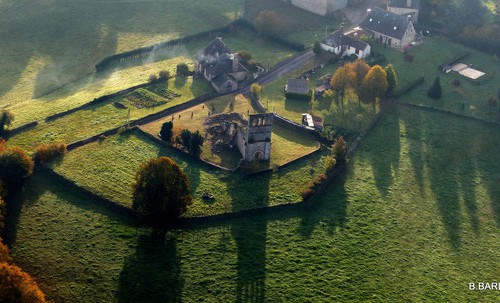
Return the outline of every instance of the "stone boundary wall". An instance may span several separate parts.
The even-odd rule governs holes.
[[[173,78],[176,76],[171,76],[166,80],[162,80],[154,83],[148,82],[136,85],[110,94],[101,96],[93,100],[78,107],[54,114],[45,118],[45,121],[48,122],[58,119],[76,112],[110,100],[113,98],[122,96],[134,91],[140,88],[142,88],[164,81],[169,81],[167,80]]]
[[[108,56],[103,59],[96,64],[95,67],[96,72],[101,72],[114,65],[121,62],[126,59],[135,59],[149,56],[153,53],[161,53],[169,50],[182,44],[198,40],[208,36],[208,37],[228,32],[237,27],[245,28],[253,32],[257,33],[257,31],[252,23],[245,19],[240,18],[224,26],[176,39],[162,42],[152,45],[135,49],[125,52]],[[305,45],[300,43],[284,39],[278,36],[270,37],[270,39],[274,42],[290,48],[297,51],[302,51],[306,49]]]
[[[424,77],[420,77],[411,82],[405,87],[399,91],[394,95],[395,100],[396,99],[408,93],[417,87],[423,84],[425,80]]]
[[[399,102],[398,105],[403,106],[414,108],[422,110],[425,110],[433,112],[446,114],[453,115],[453,116],[477,122],[490,126],[499,127],[500,123],[498,122],[490,121],[475,117],[465,115],[447,110],[429,106],[418,104],[413,104],[409,103]]]
[[[114,128],[84,139],[70,143],[67,146],[68,151],[72,150],[76,148],[97,140],[102,136],[108,136],[116,134],[120,128],[125,127],[131,127],[140,125],[148,123],[156,120],[165,116],[170,115],[176,112],[184,110],[193,106],[198,105],[212,98],[219,96],[218,94],[214,93],[206,93],[206,94],[177,105],[171,107],[136,120],[133,120],[128,124],[121,125]]]

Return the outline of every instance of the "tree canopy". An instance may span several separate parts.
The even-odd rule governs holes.
[[[173,134],[173,123],[172,121],[168,121],[168,122],[163,123],[159,134],[162,139],[163,140],[169,142],[171,141]]]
[[[34,280],[26,273],[22,271],[19,267],[5,263],[0,263],[0,302],[19,303],[42,303],[46,302],[44,295]]]
[[[141,165],[135,176],[135,182],[133,185],[133,208],[136,213],[149,224],[156,228],[164,228],[173,224],[186,210],[187,206],[191,204],[192,199],[188,177],[178,165],[171,159],[167,157],[160,157],[149,161]]]
[[[259,14],[254,21],[254,25],[258,32],[262,34],[267,35],[274,36],[278,34],[282,31],[282,21],[278,15],[274,11],[263,10]]]
[[[373,103],[377,100],[375,99],[385,96],[388,86],[387,79],[387,75],[384,69],[380,65],[375,65],[370,69],[368,73],[363,80],[361,90],[361,99],[366,103]]]
[[[28,176],[32,174],[34,166],[33,161],[26,151],[18,147],[12,147],[6,148],[4,143],[0,143],[0,180],[2,180],[8,192],[12,188],[22,183]]]

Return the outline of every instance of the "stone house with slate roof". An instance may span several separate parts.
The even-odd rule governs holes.
[[[214,89],[219,93],[228,93],[237,90],[239,82],[245,80],[247,75],[247,71],[244,66],[240,63],[240,56],[236,53],[231,53],[231,51],[224,43],[221,38],[216,38],[204,49],[195,56],[195,74],[198,76],[203,76],[206,80],[210,82]]]
[[[346,35],[340,31],[336,31],[330,35],[320,42],[322,49],[326,51],[335,53],[341,57],[345,56],[349,56],[354,53],[359,59],[365,58],[370,55],[371,51],[371,46],[365,42]]]
[[[360,26],[367,34],[372,36],[375,42],[382,43],[399,50],[403,50],[408,45],[415,40],[416,33],[411,18],[393,13],[390,12],[377,7],[375,7],[362,22]]]
[[[413,23],[417,25],[420,5],[419,0],[389,0],[387,4],[387,11],[394,13],[399,15],[406,16],[410,15]]]

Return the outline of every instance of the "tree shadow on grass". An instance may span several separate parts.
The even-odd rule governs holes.
[[[135,253],[127,258],[119,277],[119,282],[117,294],[117,299],[119,303],[135,302],[182,302],[182,293],[184,285],[184,281],[181,274],[180,261],[180,257],[177,250],[177,242],[176,238],[172,236],[167,238],[166,242],[161,242],[150,235],[144,235],[139,238]]]
[[[264,217],[259,217],[249,223],[248,220],[239,220],[234,222],[231,226],[231,231],[237,246],[238,253],[237,262],[237,279],[236,302],[265,302],[266,252],[266,246],[268,218]],[[240,178],[230,178],[228,184],[228,191],[233,200],[233,211],[240,210],[246,208],[267,207],[269,204],[269,186],[271,173],[262,173],[257,175]],[[240,199],[244,196],[251,197],[253,200],[249,206],[248,201]]]
[[[393,115],[382,120],[380,125],[373,129],[374,134],[370,134],[380,139],[376,144],[376,147],[366,154],[371,164],[376,185],[380,193],[385,196],[389,193],[389,190],[395,178],[399,168],[400,154],[401,145],[400,144],[400,128],[399,119]]]
[[[327,189],[326,192],[313,198],[308,207],[300,213],[301,220],[299,228],[299,233],[305,238],[309,238],[318,224],[325,224],[330,233],[334,233],[345,225],[347,218],[347,193],[345,187],[345,185],[349,168],[343,167],[339,172]]]
[[[179,89],[184,88],[187,82],[188,77],[186,76],[182,76],[176,75],[175,77],[174,84],[175,88]]]

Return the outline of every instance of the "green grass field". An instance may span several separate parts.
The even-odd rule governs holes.
[[[414,104],[423,104],[462,114],[487,120],[494,121],[498,119],[498,106],[488,106],[488,98],[497,97],[500,84],[500,62],[494,62],[492,56],[444,39],[436,37],[427,37],[422,45],[416,47],[409,52],[414,55],[414,62],[405,62],[403,54],[389,48],[383,48],[378,45],[374,46],[374,51],[382,53],[387,57],[387,63],[393,63],[399,78],[400,87],[420,77],[425,77],[425,83],[401,98],[399,102],[406,102]],[[463,59],[460,63],[472,64],[472,67],[487,74],[477,80],[482,83],[477,83],[455,72],[444,74],[438,70],[438,66],[466,52],[470,52],[469,56]],[[441,99],[435,100],[428,97],[427,92],[436,76],[440,76],[443,94]],[[460,80],[460,86],[453,86],[454,79]],[[461,110],[464,103],[465,110]],[[496,102],[500,104],[500,100]]]
[[[300,201],[300,190],[312,179],[323,170],[323,160],[318,156],[312,156],[288,167],[281,169],[276,173],[257,176],[247,176],[243,174],[229,174],[213,168],[182,153],[172,148],[166,148],[137,130],[130,133],[113,136],[103,141],[89,144],[72,151],[65,155],[63,159],[51,163],[51,167],[57,172],[80,185],[102,196],[130,207],[132,202],[131,185],[136,171],[142,163],[152,158],[163,156],[171,157],[185,170],[190,180],[194,203],[189,209],[186,215],[191,216],[209,215],[266,206]],[[216,198],[216,202],[207,202],[202,199],[203,193],[212,193]],[[277,132],[275,137],[279,137],[283,140],[289,139],[293,135],[285,131]],[[238,184],[245,184],[242,188]]]
[[[130,1],[126,0],[106,1],[85,0],[81,1],[45,1],[37,2],[22,0],[0,2],[0,37],[2,41],[0,48],[0,64],[3,68],[0,74],[0,106],[11,103],[15,104],[43,94],[79,78],[93,71],[95,63],[109,55],[207,30],[225,25],[242,14],[243,0],[234,0],[229,3],[225,0],[197,1],[166,1],[158,0]]]
[[[193,77],[185,78],[179,77],[168,80],[168,88],[172,91],[180,95],[180,97],[168,100],[152,93],[150,95],[157,96],[157,98],[167,103],[151,108],[139,108],[133,105],[131,101],[124,97],[112,99],[53,121],[47,122],[42,122],[36,127],[28,131],[17,134],[9,139],[9,144],[17,145],[29,149],[41,143],[62,142],[71,143],[119,126],[125,124],[128,116],[128,109],[130,109],[130,118],[133,120],[185,102],[212,90],[207,82],[200,80],[193,80]],[[115,107],[113,103],[117,101],[125,105],[129,108],[123,109]],[[157,85],[167,85],[165,83]]]
[[[152,244],[143,229],[103,208],[96,201],[73,194],[44,176],[35,176],[28,184],[22,198],[25,202],[16,221],[16,229],[9,232],[15,261],[35,276],[51,300],[69,302],[119,302],[198,301],[221,302],[250,300],[267,301],[404,302],[495,302],[497,297],[494,291],[468,291],[468,282],[496,281],[498,274],[500,211],[500,180],[498,174],[500,167],[499,131],[481,124],[441,114],[402,108],[391,110],[362,144],[351,163],[347,176],[332,186],[311,209],[287,211],[168,232],[165,245]],[[242,192],[240,179],[232,192]]]
[[[182,129],[188,129],[191,131],[200,131],[204,137],[206,132],[203,126],[204,121],[208,116],[208,112],[217,113],[238,112],[248,119],[248,114],[252,114],[256,113],[249,101],[241,95],[235,97],[231,95],[227,95],[211,100],[199,105],[178,113],[174,114],[174,120],[169,116],[152,122],[140,127],[145,131],[155,136],[159,134],[162,124],[168,121],[173,121],[177,134]],[[318,144],[311,138],[303,134],[294,132],[280,125],[273,125],[271,159],[266,165],[271,168],[280,165],[280,166],[290,161],[310,153],[316,149]],[[237,149],[214,149],[210,143],[206,141],[202,148],[202,158],[208,161],[230,169],[236,168],[242,156]]]

